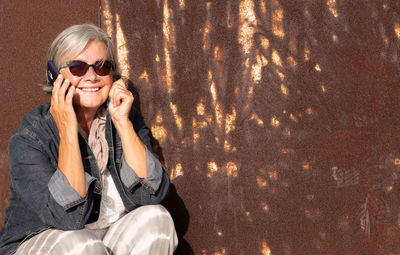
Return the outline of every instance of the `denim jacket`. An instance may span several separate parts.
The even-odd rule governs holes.
[[[83,137],[79,134],[79,142],[86,179],[86,195],[82,198],[70,185],[67,179],[58,168],[58,162],[59,136],[57,127],[49,111],[50,104],[43,104],[24,117],[20,126],[11,137],[9,143],[10,185],[11,194],[3,228],[0,233],[0,255],[12,255],[23,241],[47,229],[52,228],[63,230],[75,230],[84,228],[85,224],[96,221],[98,217],[101,198],[101,182],[99,170],[94,156],[89,146]],[[124,160],[121,140],[113,125],[108,110],[105,133],[109,148],[109,159],[107,165],[127,212],[143,205],[160,203],[168,193],[169,185],[169,179],[157,157],[153,153],[151,148],[149,132],[141,115],[133,107],[130,115],[135,131],[146,147],[147,178],[139,178]]]

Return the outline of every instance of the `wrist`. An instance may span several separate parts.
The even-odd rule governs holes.
[[[132,128],[133,128],[133,124],[131,122],[128,118],[124,118],[122,119],[117,119],[119,120],[113,119],[114,126],[120,134],[120,131],[129,130]]]

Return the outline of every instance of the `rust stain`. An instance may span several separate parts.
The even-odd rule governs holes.
[[[315,194],[310,194],[306,196],[307,200],[311,201],[315,200],[316,197]]]
[[[400,166],[400,158],[395,158],[394,163],[396,166]]]
[[[316,64],[314,68],[316,71],[321,72],[322,71],[321,68],[319,64]]]
[[[310,115],[313,114],[312,108],[310,107],[308,107],[305,112]]]

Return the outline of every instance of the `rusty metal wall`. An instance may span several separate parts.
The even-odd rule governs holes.
[[[181,0],[132,1],[102,0],[103,25],[118,46],[121,64],[138,91],[140,108],[154,136],[175,188],[167,204],[175,219],[181,240],[178,254],[396,254],[400,251],[399,223],[400,219],[398,175],[400,169],[399,112],[399,88],[400,2],[373,0],[324,0],[320,1],[244,0],[209,1]]]
[[[1,134],[1,214],[6,205],[8,168],[6,146],[9,136],[27,110],[48,99],[34,86],[44,78],[40,64],[48,45],[57,33],[70,24],[88,20],[99,23],[114,40],[124,75],[130,78],[136,91],[136,102],[154,135],[154,145],[172,179],[172,189],[165,204],[173,215],[180,239],[177,254],[274,254],[400,254],[400,209],[399,205],[400,143],[399,135],[400,77],[400,2],[379,0],[227,0],[223,1],[171,0],[142,1],[102,0],[85,2],[83,7],[70,11],[80,1],[61,1],[49,9],[36,1],[31,4],[2,2],[0,20],[2,34],[1,51],[9,62],[0,64],[1,76],[4,123]],[[57,13],[49,14],[59,4],[70,7],[68,12],[59,7]],[[13,66],[25,67],[22,75]],[[55,24],[49,32],[45,26],[49,23]]]
[[[43,84],[46,79],[46,53],[49,46],[59,32],[71,24],[89,22],[99,25],[100,21],[99,0],[82,1],[78,0],[60,1],[44,1],[40,0],[18,1],[12,1],[0,0],[0,54],[1,58],[0,65],[0,100],[1,104],[0,113],[1,118],[0,139],[0,226],[3,226],[5,209],[8,204],[9,185],[8,144],[8,140],[21,121],[23,115],[38,105],[49,101],[49,97],[40,89],[39,84]]]

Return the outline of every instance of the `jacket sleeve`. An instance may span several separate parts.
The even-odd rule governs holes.
[[[170,182],[168,176],[165,171],[156,154],[152,152],[150,133],[149,129],[145,124],[143,118],[135,109],[131,115],[131,120],[134,126],[134,129],[146,148],[146,158],[147,178],[139,178],[130,166],[125,161],[123,154],[121,156],[121,163],[122,161],[120,172],[121,178],[126,190],[128,190],[130,198],[138,205],[157,204],[161,203],[168,193]]]
[[[97,180],[85,172],[87,193],[85,197],[81,198],[70,185],[66,178],[58,168],[51,161],[51,157],[40,140],[28,132],[16,135],[12,136],[9,143],[10,175],[10,183],[11,187],[25,204],[33,211],[37,214],[44,223],[55,228],[65,230],[71,230],[83,228],[89,216],[93,206],[93,190],[97,184]]]

